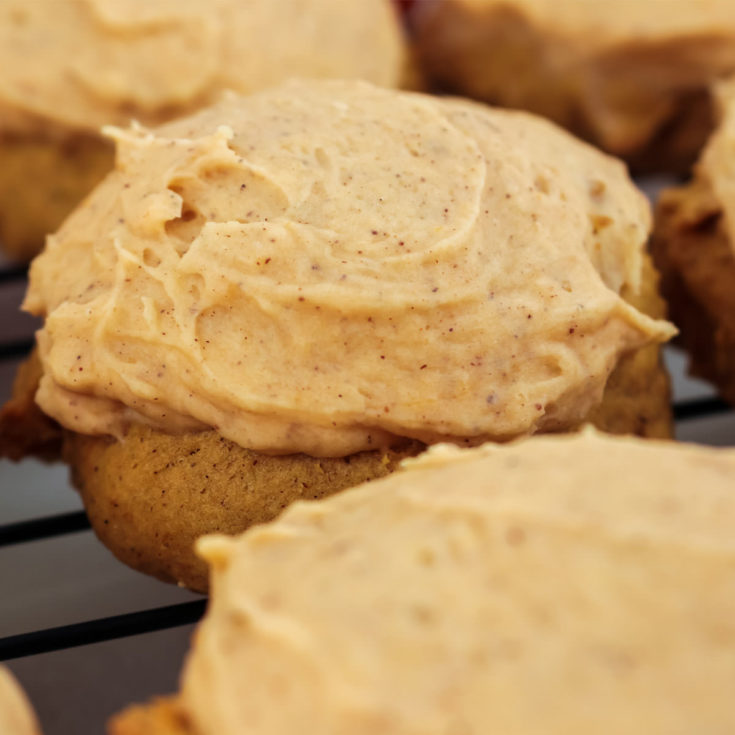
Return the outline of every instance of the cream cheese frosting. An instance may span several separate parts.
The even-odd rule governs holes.
[[[25,695],[6,667],[0,666],[0,734],[5,735],[40,735],[40,730],[37,720]]]
[[[477,442],[576,425],[600,399],[608,376],[623,353],[670,338],[674,328],[637,311],[619,296],[622,287],[637,292],[650,217],[647,203],[630,182],[622,164],[577,141],[544,120],[461,101],[379,89],[366,83],[298,81],[246,98],[232,97],[198,114],[156,129],[111,130],[117,144],[117,167],[52,238],[32,266],[25,308],[47,318],[38,338],[44,373],[37,399],[43,410],[76,432],[122,436],[131,421],[143,421],[170,432],[210,427],[245,447],[263,451],[336,456],[391,443],[396,437]]]
[[[735,677],[735,503],[735,452],[611,437],[590,433],[532,438],[509,445],[486,445],[478,449],[434,448],[393,475],[316,503],[296,503],[272,524],[254,528],[236,539],[216,535],[199,540],[198,550],[211,564],[213,578],[209,609],[196,634],[182,677],[182,703],[198,735],[293,734],[306,721],[314,733],[429,735],[452,732],[564,735],[588,733],[731,733],[735,728],[732,694]]]
[[[100,126],[111,123],[127,124],[131,117],[150,124],[172,118],[177,111],[190,110],[212,101],[222,89],[250,92],[295,76],[364,78],[380,85],[397,86],[403,73],[404,51],[400,28],[389,1],[349,2],[338,0],[194,0],[114,0],[2,0],[0,14],[0,129],[27,132],[35,127],[51,135],[55,126],[96,133]]]

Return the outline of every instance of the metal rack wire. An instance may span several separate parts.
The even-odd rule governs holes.
[[[172,604],[161,605],[89,619],[81,617],[73,623],[16,632],[0,637],[0,661],[29,659],[53,652],[64,651],[93,644],[169,630],[193,624],[201,618],[206,605],[206,599],[198,598]],[[92,534],[84,511],[72,510],[67,512],[47,514],[6,523],[0,514],[0,554],[6,553],[12,547],[35,544],[79,534]],[[700,395],[675,402],[674,415],[680,427],[689,422],[735,413],[721,400],[711,395]],[[7,339],[0,337],[0,369],[5,366],[12,370],[11,363],[17,363],[32,347],[32,334],[20,335],[13,334]],[[0,291],[9,284],[22,289],[26,275],[25,268],[7,267],[0,268]],[[57,735],[73,731],[68,724],[56,729],[52,723],[44,722],[47,735]],[[164,693],[161,689],[147,692],[146,696]],[[3,492],[12,492],[13,488],[2,487]]]

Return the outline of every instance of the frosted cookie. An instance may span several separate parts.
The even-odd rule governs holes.
[[[41,731],[34,713],[24,693],[7,668],[0,666],[0,734],[5,735],[41,735]]]
[[[662,286],[670,303],[670,315],[681,330],[680,341],[690,356],[691,373],[714,383],[724,398],[735,403],[735,260],[735,82],[731,81],[718,87],[722,116],[719,127],[708,143],[695,169],[692,181],[686,185],[662,192],[656,211],[656,224],[652,241],[652,252],[663,274]]]
[[[558,735],[697,732],[726,733],[735,730],[731,683],[735,680],[735,500],[735,452],[590,434],[534,438],[508,446],[487,445],[473,450],[437,447],[390,477],[316,503],[298,503],[274,523],[251,530],[238,538],[206,537],[197,546],[212,568],[212,592],[207,613],[195,633],[177,696],[122,713],[110,726],[110,735],[291,735],[306,721],[313,732],[400,735],[450,732]]]
[[[40,250],[46,234],[55,230],[63,219],[113,165],[113,146],[99,134],[102,124],[128,124],[131,118],[154,125],[213,102],[224,88],[246,93],[273,85],[292,76],[363,78],[381,85],[396,86],[401,80],[405,64],[402,34],[389,0],[358,2],[324,0],[147,0],[143,8],[138,0],[4,0],[0,5],[0,188],[0,241],[11,256],[26,260]]]
[[[630,182],[623,166],[540,119],[470,103],[386,90],[356,82],[296,82],[245,98],[235,98],[161,128],[110,131],[117,143],[117,168],[76,210],[32,265],[25,309],[46,318],[38,337],[40,384],[34,399],[42,411],[66,429],[65,451],[96,531],[117,554],[138,568],[201,588],[206,573],[190,552],[193,538],[214,528],[231,532],[270,518],[293,499],[323,495],[389,470],[400,457],[442,440],[468,446],[540,432],[573,430],[588,418],[613,431],[667,436],[669,429],[668,382],[658,360],[658,344],[672,336],[644,249],[650,222],[647,202]],[[26,395],[6,407],[5,434],[18,435],[31,402]]]
[[[531,0],[426,0],[413,6],[418,49],[429,76],[445,88],[496,104],[529,110],[547,116],[642,170],[684,170],[694,159],[714,124],[708,86],[715,80],[735,71],[735,5],[729,0]]]

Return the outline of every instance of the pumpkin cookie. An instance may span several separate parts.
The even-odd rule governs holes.
[[[669,431],[668,383],[660,365],[657,345],[671,336],[644,249],[649,225],[648,204],[628,179],[623,166],[540,119],[463,102],[380,89],[361,82],[296,82],[246,98],[232,98],[189,118],[155,129],[112,130],[118,146],[116,169],[70,217],[33,264],[25,307],[46,320],[37,337],[42,376],[34,399],[42,411],[65,428],[65,451],[97,531],[118,555],[147,571],[201,588],[185,571],[194,562],[174,558],[169,531],[186,541],[232,518],[228,532],[274,515],[293,498],[325,494],[390,470],[399,457],[441,440],[469,446],[539,432],[573,430],[590,417],[611,430],[661,436]]]
[[[389,1],[349,2],[334,0],[147,0],[143,8],[138,0],[4,0],[0,6],[0,196],[0,241],[12,257],[26,261],[41,249],[45,235],[57,229],[63,219],[113,166],[113,146],[99,134],[104,124],[128,124],[131,119],[154,125],[207,105],[226,88],[246,93],[273,85],[292,76],[363,78],[381,85],[395,86],[401,81],[407,61],[400,27]]]

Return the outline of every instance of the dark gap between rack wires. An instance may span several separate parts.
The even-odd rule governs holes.
[[[0,547],[43,539],[75,532],[87,530],[91,528],[87,517],[84,511],[74,511],[68,513],[11,523],[0,526]]]
[[[64,649],[153,632],[198,622],[205,613],[207,598],[204,599],[104,618],[0,638],[0,661],[47,653]]]
[[[1,269],[0,270],[0,284],[3,283],[25,279],[27,272],[27,265],[19,265],[17,266],[7,266]]]
[[[25,357],[30,353],[35,343],[33,338],[27,338],[20,340],[16,340],[5,342],[0,345],[0,360],[13,359]]]
[[[673,414],[675,421],[682,421],[706,417],[724,413],[732,410],[734,408],[717,396],[676,402],[673,406]]]

